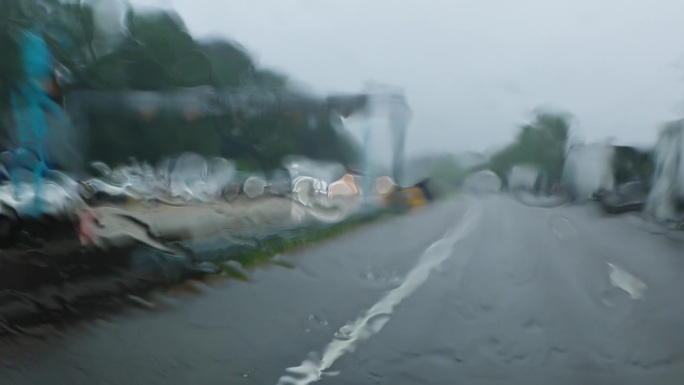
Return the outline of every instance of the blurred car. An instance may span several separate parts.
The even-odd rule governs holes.
[[[627,182],[617,186],[614,190],[608,191],[604,190],[597,193],[597,198],[605,212],[613,214],[623,213],[633,211],[641,211],[645,204],[650,188],[649,184],[645,181],[638,180]]]

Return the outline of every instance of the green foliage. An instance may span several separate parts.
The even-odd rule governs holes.
[[[275,261],[274,257],[279,254],[295,251],[310,244],[323,241],[348,232],[364,225],[388,218],[397,213],[391,210],[384,210],[361,216],[353,217],[341,222],[324,225],[314,225],[306,227],[280,231],[257,241],[257,246],[235,246],[226,251],[226,260],[235,260],[243,267],[248,269],[263,264],[273,263],[288,268],[293,267],[286,262]],[[244,280],[248,278],[242,271],[228,264],[222,264],[222,270],[228,276],[238,279]]]
[[[241,79],[245,78],[255,70],[255,65],[247,53],[240,47],[227,41],[217,40],[197,43],[197,48],[202,55],[206,58],[211,68],[212,79],[214,85],[221,88],[226,87],[232,87],[241,85]]]
[[[539,111],[532,122],[521,127],[521,131],[514,142],[492,156],[488,165],[484,166],[489,168],[505,181],[508,173],[512,167],[518,164],[529,164],[539,166],[549,177],[553,181],[559,180],[561,175],[565,158],[565,151],[570,132],[569,116],[563,114]]]
[[[650,180],[654,171],[654,165],[651,153],[627,146],[615,146],[615,155],[613,159],[613,167],[615,171],[615,180],[616,184],[621,184],[636,179]]]
[[[124,23],[126,30],[121,39],[104,48],[95,38],[97,34],[93,9],[79,2],[61,2],[57,0],[11,0],[0,16],[0,26],[0,45],[3,49],[3,59],[0,63],[0,103],[6,99],[12,86],[22,75],[18,47],[10,31],[28,28],[41,31],[56,59],[70,70],[81,88],[105,91],[159,91],[206,86],[224,88],[249,86],[289,93],[287,77],[277,72],[258,67],[246,50],[236,43],[225,40],[196,41],[188,32],[181,18],[176,14],[163,11],[139,12],[129,9]],[[103,160],[111,164],[126,162],[131,157],[154,162],[164,157],[185,151],[192,151],[207,156],[222,156],[235,159],[244,169],[265,169],[278,167],[283,156],[294,154],[349,163],[356,159],[358,145],[349,137],[337,132],[329,122],[329,112],[324,102],[312,99],[310,104],[292,111],[275,110],[248,118],[241,113],[223,117],[184,116],[185,112],[163,113],[156,111],[135,111],[89,114],[87,160]],[[317,129],[311,129],[305,116],[314,114],[321,123]]]
[[[22,78],[24,73],[21,65],[19,47],[17,41],[12,35],[9,30],[4,29],[0,31],[0,47],[2,47],[2,60],[0,60],[0,105],[6,106],[9,100],[9,93],[14,87],[16,79]]]

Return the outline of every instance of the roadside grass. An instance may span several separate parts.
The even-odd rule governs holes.
[[[410,211],[410,208],[385,208],[369,214],[361,215],[336,223],[324,225],[318,224],[307,227],[283,231],[269,235],[258,241],[257,246],[237,246],[225,251],[226,257],[223,263],[220,263],[220,270],[218,274],[241,280],[248,281],[249,277],[244,269],[252,269],[265,264],[275,265],[291,269],[295,267],[291,263],[274,258],[278,255],[302,249],[307,247],[314,243],[325,241],[355,229],[389,218],[398,216]],[[457,198],[463,195],[459,189],[443,194],[437,201]],[[228,262],[236,261],[237,264]]]
[[[241,268],[230,263],[221,263],[219,274],[241,280],[249,280],[248,275],[241,269],[251,269],[264,264],[270,264],[292,269],[296,266],[286,261],[274,259],[277,255],[302,249],[316,243],[331,239],[342,234],[361,227],[391,217],[396,216],[399,212],[388,210],[382,210],[373,213],[348,219],[344,221],[332,224],[322,225],[318,224],[303,228],[282,231],[268,236],[259,241],[256,247],[237,247],[227,252],[226,262],[233,261],[238,262]]]
[[[0,318],[8,325],[41,325],[48,315],[60,314],[67,318],[79,318],[116,308],[124,302],[130,302],[132,297],[146,298],[156,290],[164,291],[176,287],[183,291],[183,282],[197,280],[206,282],[225,279],[250,280],[251,271],[265,265],[278,266],[290,269],[297,267],[277,256],[299,250],[375,223],[400,216],[411,208],[393,209],[386,208],[377,211],[353,216],[341,222],[330,224],[317,224],[306,227],[285,230],[249,240],[248,245],[231,244],[205,245],[196,250],[194,262],[190,265],[144,247],[129,251],[126,258],[122,258],[121,251],[110,250],[106,260],[89,258],[87,254],[70,262],[89,266],[92,262],[96,268],[87,267],[88,272],[71,279],[72,285],[40,284],[39,289],[42,294],[35,296],[28,295],[37,289],[31,288],[14,290],[21,295],[0,304]],[[64,298],[68,306],[53,310],[54,303],[52,298]],[[31,298],[33,305],[29,307],[23,306],[25,298]],[[65,291],[65,287],[71,288],[82,286],[79,290]],[[26,271],[18,270],[20,276],[25,276]],[[143,301],[133,301],[143,305],[148,306]],[[194,254],[191,247],[187,252]]]

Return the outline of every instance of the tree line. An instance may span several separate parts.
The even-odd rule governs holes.
[[[561,183],[566,158],[569,152],[576,146],[582,146],[582,143],[573,143],[572,138],[572,116],[567,113],[539,109],[535,113],[531,121],[519,127],[519,131],[513,142],[492,154],[487,162],[476,167],[473,171],[488,169],[496,173],[506,186],[510,172],[515,165],[526,165],[536,167],[539,172],[545,179],[543,188],[549,189],[552,185]],[[612,147],[613,151],[611,166],[616,185],[635,180],[649,181],[652,176],[654,169],[653,155],[651,151],[632,147],[605,144]]]
[[[331,106],[324,100],[293,89],[288,84],[288,77],[283,74],[261,67],[247,51],[237,43],[224,39],[197,40],[189,33],[180,16],[170,11],[126,9],[121,34],[108,35],[98,29],[96,12],[92,5],[58,0],[3,1],[0,17],[0,46],[4,52],[0,63],[0,116],[4,133],[13,128],[9,96],[18,79],[24,77],[18,36],[22,30],[30,30],[41,35],[47,42],[54,57],[70,74],[70,80],[63,90],[65,94],[79,90],[116,91],[128,90],[162,92],[175,89],[208,86],[219,89],[250,88],[291,95],[306,101],[294,109],[271,108],[257,114],[236,113],[219,116],[189,116],[172,112],[136,111],[87,112],[84,152],[87,161],[99,160],[111,164],[127,162],[129,158],[153,162],[180,152],[190,151],[206,156],[221,156],[235,160],[240,168],[268,170],[279,167],[284,156],[298,155],[350,164],[358,161],[359,145],[331,116]]]

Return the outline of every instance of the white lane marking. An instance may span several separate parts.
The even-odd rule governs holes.
[[[629,293],[630,297],[635,300],[643,298],[643,292],[647,289],[647,285],[645,283],[622,268],[611,263],[607,263],[610,270],[609,276],[611,284],[615,287],[619,288]]]
[[[470,233],[480,217],[482,210],[481,204],[471,206],[464,215],[463,220],[451,231],[447,232],[445,236],[428,247],[421,256],[418,263],[406,276],[400,286],[388,292],[360,318],[344,326],[336,333],[336,337],[325,348],[321,359],[305,359],[300,366],[289,368],[285,370],[292,374],[283,376],[278,381],[277,385],[306,385],[320,380],[324,375],[331,376],[338,373],[324,373],[338,359],[347,353],[353,352],[361,341],[365,340],[378,333],[389,320],[395,306],[408,297],[426,281],[432,270],[436,268],[452,254],[452,247]],[[298,379],[292,375],[297,375]]]

